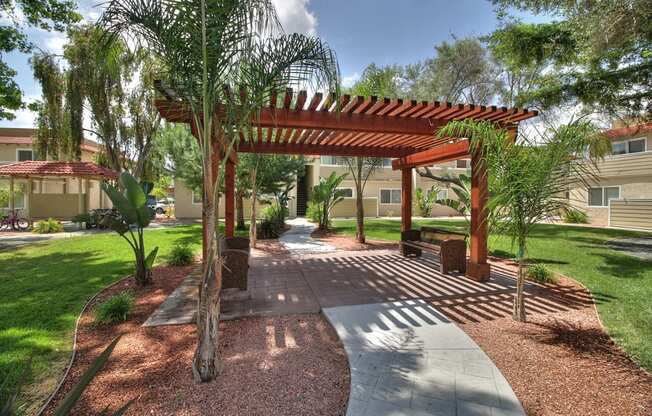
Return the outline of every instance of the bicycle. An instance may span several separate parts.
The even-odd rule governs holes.
[[[5,230],[12,229],[15,231],[25,231],[29,229],[32,225],[30,220],[18,214],[19,210],[15,210],[4,216],[0,219],[0,230]]]

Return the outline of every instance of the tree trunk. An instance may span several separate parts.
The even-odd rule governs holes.
[[[518,261],[518,271],[516,293],[514,298],[513,311],[513,320],[521,322],[526,322],[526,315],[524,298],[524,294],[525,274],[523,257],[520,257]]]
[[[242,192],[237,192],[236,197],[236,211],[237,223],[236,227],[238,230],[242,230],[246,229],[245,221],[244,216],[244,205],[243,196]]]
[[[148,270],[145,266],[145,262],[144,253],[140,253],[136,252],[135,275],[134,277],[137,285],[143,286],[152,283],[152,279],[151,270]]]
[[[257,232],[256,215],[257,187],[255,175],[256,175],[254,171],[252,180],[251,199],[252,197],[251,204],[250,229],[249,236],[250,234],[250,246],[255,248],[257,241]]]
[[[364,228],[364,210],[362,193],[358,191],[356,197],[356,218],[357,222],[356,227],[356,238],[357,242],[364,244],[366,240]]]

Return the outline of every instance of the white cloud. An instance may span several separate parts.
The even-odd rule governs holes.
[[[46,51],[58,55],[62,55],[64,46],[67,42],[67,36],[63,34],[56,32],[50,32],[46,34],[45,43],[45,47]]]
[[[360,75],[357,71],[353,74],[348,76],[343,77],[342,80],[342,86],[348,88],[352,87],[355,83],[357,81],[360,79]]]
[[[308,7],[310,0],[272,0],[275,6],[280,20],[284,28],[287,33],[299,33],[311,35],[316,35],[317,19],[314,13],[308,10]]]

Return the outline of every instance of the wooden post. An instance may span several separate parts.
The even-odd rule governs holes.
[[[9,180],[9,211],[13,213],[15,209],[15,204],[14,183],[14,177],[10,175]]]
[[[466,276],[477,281],[484,281],[489,279],[490,273],[490,266],[487,262],[487,257],[488,229],[486,208],[488,197],[488,180],[486,168],[482,161],[482,157],[481,150],[477,150],[472,153],[471,164],[471,212],[470,235],[470,258],[467,264],[467,269]]]
[[[226,161],[225,170],[225,233],[226,237],[234,237],[235,219],[235,165],[231,159]]]
[[[81,177],[77,177],[78,195],[78,214],[82,214],[83,212],[83,194],[82,189],[83,185],[83,181]]]
[[[27,218],[31,219],[31,204],[33,189],[33,180],[28,178],[26,187],[27,187],[26,191],[26,195],[27,195],[25,200],[26,204],[25,209],[26,207],[26,214]]]
[[[401,170],[401,231],[406,231],[412,229],[412,168],[406,168]]]

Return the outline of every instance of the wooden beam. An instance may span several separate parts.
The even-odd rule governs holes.
[[[344,146],[340,145],[287,143],[267,143],[259,144],[248,141],[239,143],[236,151],[246,153],[290,154],[317,155],[348,156],[359,156],[378,157],[397,158],[405,156],[416,151],[416,149],[410,148],[388,148],[364,146]]]
[[[489,279],[490,275],[490,266],[487,262],[488,244],[487,204],[488,198],[488,173],[485,165],[482,161],[482,155],[480,149],[473,152],[471,160],[471,210],[470,233],[470,257],[467,264],[466,276],[477,281],[485,281]]]
[[[423,151],[406,156],[396,160],[392,161],[392,167],[394,170],[398,170],[410,167],[428,166],[437,163],[468,157],[469,153],[469,144],[468,140],[452,143],[448,143]]]
[[[401,231],[406,231],[412,229],[412,168],[406,168],[401,170]]]
[[[225,165],[225,233],[226,237],[234,237],[235,221],[235,164],[228,160]]]

